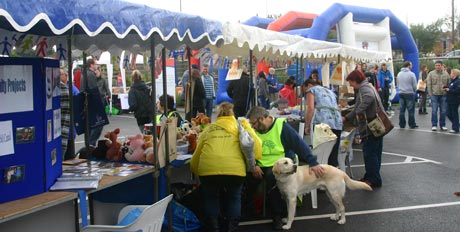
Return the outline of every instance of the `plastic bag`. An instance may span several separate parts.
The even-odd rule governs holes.
[[[253,172],[255,165],[254,144],[254,140],[246,129],[244,129],[242,125],[238,120],[238,127],[240,144],[240,148],[245,157],[246,169],[247,172]]]
[[[330,126],[324,123],[320,123],[315,125],[313,135],[313,139],[312,143],[313,149],[320,144],[333,140],[335,140],[338,138],[337,137],[332,131]]]
[[[200,228],[200,222],[196,216],[192,211],[176,201],[172,199],[170,205],[172,212],[172,231],[177,232],[198,232]],[[164,218],[163,225],[161,231],[166,232],[168,231],[168,213],[167,211]]]

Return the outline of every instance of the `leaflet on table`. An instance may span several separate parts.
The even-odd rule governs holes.
[[[57,180],[50,188],[50,190],[59,190],[78,189],[95,189],[97,188],[99,183],[99,179],[95,180],[77,180],[63,181]]]
[[[102,178],[102,174],[98,173],[78,174],[80,173],[64,173],[59,177],[58,176],[57,181],[78,181],[95,180],[99,180]]]
[[[63,174],[67,174],[78,175],[76,174],[85,175],[93,174],[95,173],[103,175],[120,176],[126,176],[134,173],[142,169],[146,168],[151,167],[151,165],[139,164],[121,163],[111,162],[89,161],[91,162],[85,162],[77,165],[65,166],[63,168]]]

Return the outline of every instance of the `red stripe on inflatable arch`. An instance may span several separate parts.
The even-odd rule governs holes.
[[[274,21],[268,25],[267,29],[269,30],[276,31],[285,31],[293,29],[308,28],[312,26],[314,19],[318,15],[314,14],[300,12],[290,11]]]

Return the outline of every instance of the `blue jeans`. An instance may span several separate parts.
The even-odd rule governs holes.
[[[370,135],[363,139],[363,152],[365,168],[365,172],[364,179],[368,180],[371,184],[380,185],[382,184],[382,179],[380,175],[381,162],[383,146],[383,137],[376,138],[372,135]]]
[[[103,126],[98,127],[93,129],[90,129],[89,144],[95,146],[97,145],[97,142],[102,132],[103,128]]]
[[[210,118],[212,118],[213,106],[214,99],[207,99],[207,97],[204,101],[205,111],[206,116]]]
[[[399,124],[402,129],[406,126],[405,113],[405,112],[407,108],[409,118],[408,121],[409,127],[413,128],[414,127],[416,126],[415,119],[415,98],[414,94],[410,94],[402,93],[404,94],[399,94],[400,99],[399,101],[400,105]]]
[[[459,114],[458,110],[459,108],[459,104],[448,104],[448,111],[447,115],[450,120],[452,123],[452,130],[459,132]]]
[[[431,119],[432,127],[436,127],[438,123],[438,106],[440,110],[439,125],[441,127],[445,127],[445,122],[447,107],[446,96],[444,95],[432,95],[430,97],[432,105],[432,115]]]
[[[241,194],[242,188],[245,178],[241,176],[221,175],[214,175],[210,176],[200,176],[201,188],[203,198],[203,206],[204,214],[209,218],[213,219],[217,219],[220,214],[220,206],[222,202],[224,210],[223,215],[230,219],[239,219],[241,215]],[[219,200],[221,195],[223,196],[223,200]]]

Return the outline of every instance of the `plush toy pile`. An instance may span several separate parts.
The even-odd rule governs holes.
[[[98,145],[92,155],[94,157],[98,159],[104,159],[116,161],[121,161],[123,158],[130,162],[145,162],[154,164],[155,160],[155,157],[153,145],[153,136],[149,135],[137,134],[133,136],[128,136],[126,140],[123,143],[117,140],[118,136],[120,133],[120,129],[116,128],[115,130],[108,132],[105,136],[106,139],[98,141]],[[196,118],[192,118],[191,122],[187,121],[183,122],[182,126],[178,128],[176,137],[178,141],[178,144],[188,143],[187,153],[192,153],[195,151],[197,144],[197,140],[199,133],[205,129],[209,124],[211,119],[201,112]]]
[[[106,138],[102,140],[99,140],[97,146],[91,155],[93,157],[97,159],[106,159],[116,161],[120,161],[123,157],[123,155],[121,147],[122,147],[122,143],[117,139],[120,132],[120,128],[116,128],[115,130],[107,132],[104,136]]]
[[[203,113],[199,113],[197,117],[191,119],[191,122],[187,121],[188,120],[184,121],[181,127],[178,131],[178,135],[177,137],[180,142],[186,141],[188,143],[188,147],[187,152],[192,154],[195,150],[197,145],[197,140],[199,133],[205,129],[209,124],[211,120],[211,119],[204,114]]]
[[[133,136],[129,136],[123,143],[117,139],[121,129],[117,128],[116,129],[105,134],[105,139],[99,140],[97,146],[93,152],[92,157],[99,159],[105,159],[115,161],[121,161],[123,158],[130,162],[145,162],[149,163],[154,164],[155,160],[153,145],[153,136],[149,135],[137,134]]]
[[[125,159],[131,162],[147,162],[153,164],[155,160],[153,145],[153,136],[151,135],[136,134],[136,135],[128,137],[126,142],[124,146],[126,147],[125,151],[126,151],[124,155]]]

